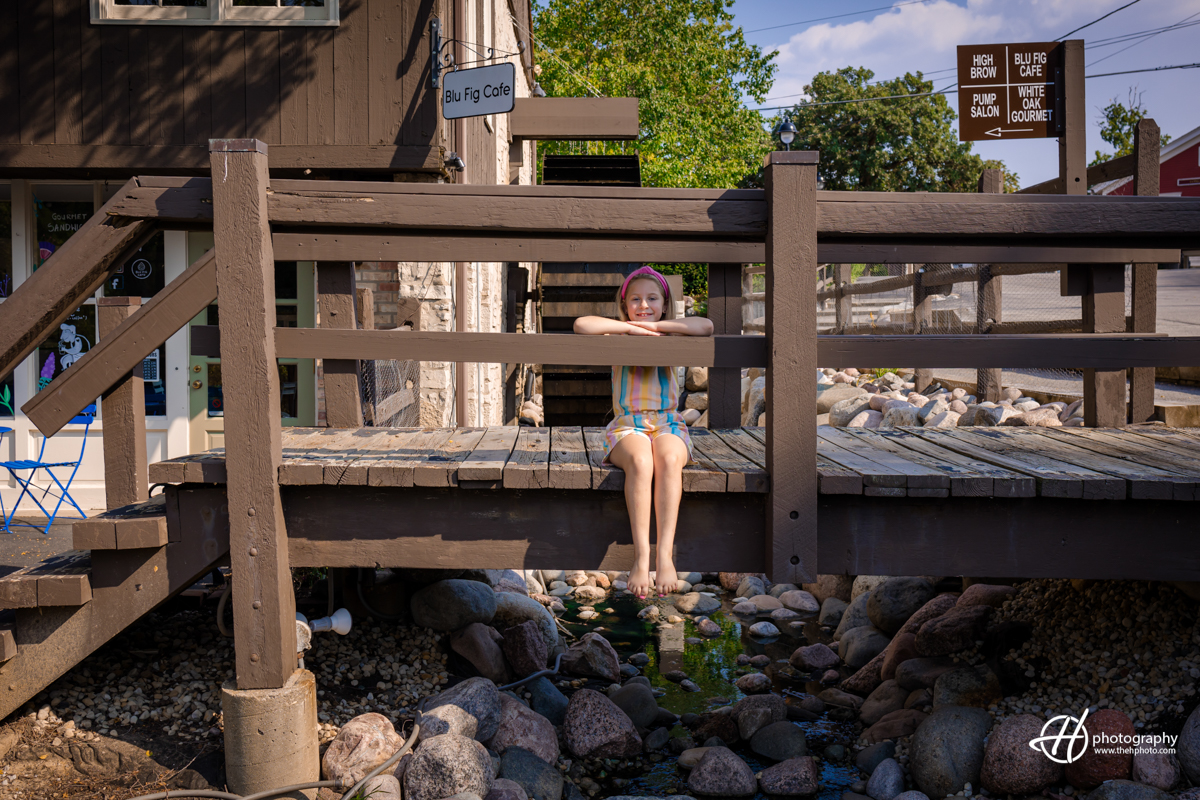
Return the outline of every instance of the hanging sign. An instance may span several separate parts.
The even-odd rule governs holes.
[[[511,112],[514,106],[515,94],[515,68],[511,61],[499,64],[476,68],[458,70],[444,73],[442,77],[442,106],[444,119],[453,119]]]
[[[960,141],[986,141],[1054,137],[1060,135],[1057,103],[1061,95],[1062,44],[1058,42],[985,45],[964,45],[957,48]]]

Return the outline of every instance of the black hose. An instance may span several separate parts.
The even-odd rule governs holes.
[[[370,615],[382,621],[401,621],[405,619],[405,615],[396,615],[386,614],[377,610],[370,605],[366,599],[363,589],[363,569],[360,568],[358,572],[358,579],[356,583],[358,597],[362,605]]]
[[[359,790],[363,787],[372,779],[394,764],[415,746],[420,730],[419,726],[414,719],[412,732],[409,737],[397,752],[385,762],[364,777],[347,792],[342,796],[341,800],[351,800]],[[244,800],[251,800],[249,797]]]
[[[523,685],[541,677],[558,674],[562,658],[565,653],[559,653],[556,659],[553,669],[545,669],[532,674],[515,682],[498,687],[498,691],[503,691]]]

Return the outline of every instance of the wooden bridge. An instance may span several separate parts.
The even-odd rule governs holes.
[[[1125,425],[1126,369],[1200,365],[1200,340],[1122,333],[1111,322],[1125,301],[1108,280],[1116,264],[1164,261],[1181,248],[1200,248],[1200,202],[1178,198],[817,192],[816,153],[772,153],[764,167],[766,189],[724,191],[267,181],[266,146],[250,139],[212,142],[212,179],[135,178],[0,307],[0,372],[10,369],[156,230],[213,228],[216,246],[23,407],[42,433],[52,435],[93,398],[103,396],[111,512],[75,526],[77,553],[0,581],[0,605],[16,608],[15,655],[0,666],[0,713],[5,715],[148,610],[224,560],[232,564],[238,689],[283,687],[296,669],[291,566],[618,566],[632,557],[619,471],[600,464],[596,430],[507,428],[428,430],[362,428],[353,376],[355,359],[710,367],[712,431],[696,433],[698,464],[687,469],[676,559],[689,569],[767,571],[775,581],[806,582],[819,573],[942,574],[1200,579],[1193,541],[1200,445],[1193,434]],[[352,313],[322,314],[323,329],[275,328],[274,260],[317,260],[322,308],[353,308],[353,295],[320,278],[322,266],[369,260],[766,263],[765,336],[739,336],[733,281],[711,293],[710,310],[722,322],[715,337],[624,337],[355,330]],[[816,336],[817,263],[891,262],[1064,263],[1085,282],[1086,335]],[[813,379],[819,364],[938,367],[1069,367],[1087,370],[1089,424],[1103,431],[817,431],[812,404]],[[163,497],[145,497],[145,441],[131,368],[216,298],[221,306],[219,329],[196,333],[222,359],[226,450],[151,465],[151,481],[168,484]],[[322,358],[334,429],[282,431],[276,357]],[[767,419],[763,429],[737,429],[729,410],[741,367],[766,367]]]

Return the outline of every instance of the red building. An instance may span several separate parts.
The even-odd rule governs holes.
[[[1160,158],[1160,196],[1200,197],[1200,126],[1162,147]],[[1133,195],[1132,178],[1126,177],[1096,188],[1100,193],[1107,195]]]

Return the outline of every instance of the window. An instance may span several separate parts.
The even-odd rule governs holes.
[[[93,23],[114,24],[217,25],[292,25],[328,26],[339,24],[338,0],[91,0],[91,18]]]

